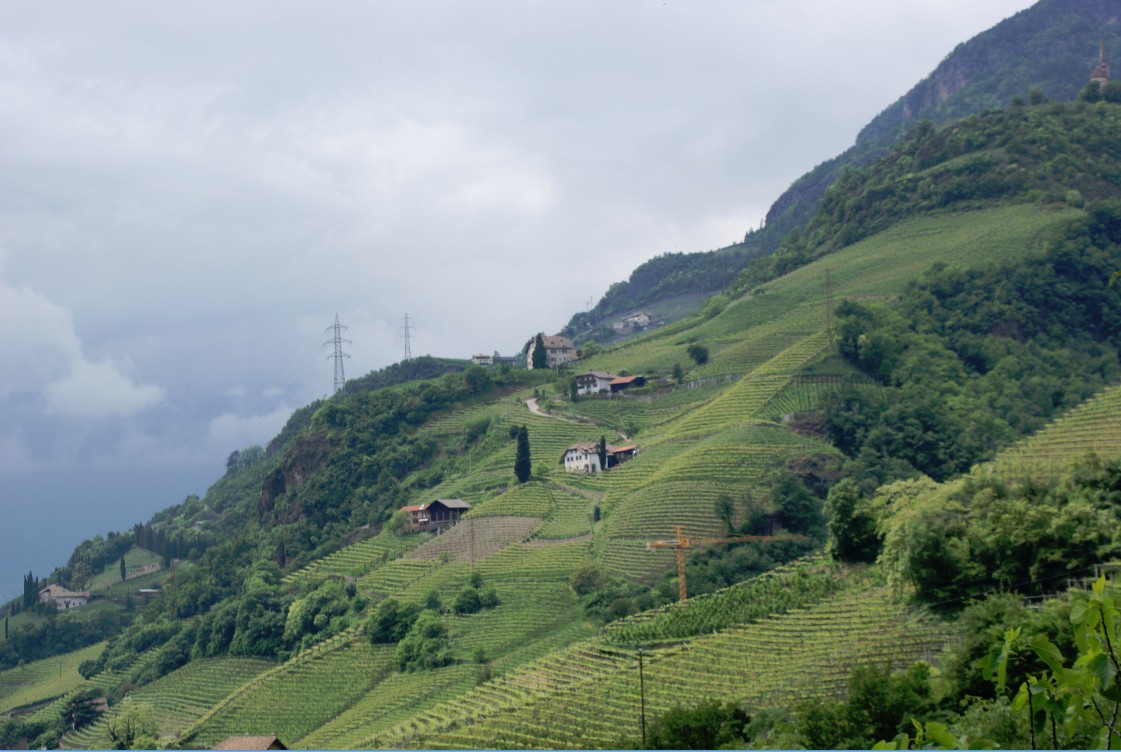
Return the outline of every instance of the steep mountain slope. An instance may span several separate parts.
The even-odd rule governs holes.
[[[790,231],[806,224],[814,214],[818,203],[828,189],[846,169],[865,165],[888,152],[910,129],[923,120],[939,125],[989,110],[1007,107],[1015,96],[1027,100],[1030,90],[1036,89],[1054,101],[1071,102],[1087,82],[1097,60],[1100,42],[1104,41],[1108,50],[1121,51],[1121,14],[1111,0],[1088,0],[1073,3],[1062,0],[1042,0],[1031,7],[957,46],[935,70],[863,128],[854,146],[799,178],[771,205],[763,230],[748,233],[745,242],[749,250],[767,252],[775,250]]]
[[[1071,102],[1087,82],[1097,60],[1101,41],[1114,58],[1121,54],[1121,15],[1112,0],[1043,0],[957,46],[929,75],[872,120],[859,133],[852,147],[801,176],[772,203],[763,228],[747,232],[743,243],[713,252],[664,254],[637,267],[628,280],[614,284],[590,311],[575,314],[562,331],[568,336],[605,342],[614,339],[611,324],[624,314],[644,307],[658,313],[659,303],[671,303],[659,317],[671,321],[700,308],[700,298],[681,301],[683,296],[715,293],[726,288],[728,280],[752,259],[773,253],[793,230],[806,227],[826,192],[847,170],[864,166],[885,155],[923,120],[937,126],[994,109],[1006,108],[1016,98],[1027,101],[1033,89],[1053,101]]]
[[[211,744],[232,733],[282,733],[287,743],[308,746],[588,746],[633,743],[636,718],[632,645],[650,649],[650,713],[665,711],[681,696],[762,704],[837,693],[852,665],[888,660],[903,664],[934,653],[947,637],[944,624],[898,603],[876,581],[810,561],[787,568],[777,589],[766,578],[658,611],[676,593],[674,553],[646,548],[651,541],[787,530],[808,539],[700,553],[707,567],[687,570],[690,594],[737,581],[820,546],[826,532],[821,500],[847,464],[812,415],[839,387],[884,388],[838,355],[833,327],[841,299],[888,307],[934,264],[963,268],[1036,259],[1074,242],[1092,250],[1095,279],[1118,265],[1117,210],[1080,205],[1116,190],[1119,129],[1110,126],[1121,106],[1041,107],[979,118],[930,137],[853,176],[820,226],[830,253],[711,305],[706,311],[589,358],[581,368],[643,374],[648,384],[620,395],[575,398],[568,374],[469,368],[402,384],[387,376],[298,411],[266,450],[240,452],[211,493],[159,514],[151,525],[172,534],[205,531],[207,543],[164,576],[160,596],[81,673],[108,690],[115,714],[149,706],[163,734],[189,744]],[[559,462],[567,445],[599,438],[638,445],[638,456],[605,474],[567,473]],[[436,537],[407,530],[399,506],[440,498],[463,498],[472,509],[456,527]],[[534,476],[523,485],[511,477],[519,426],[529,433]],[[978,162],[1009,191],[957,195],[980,184],[958,168]],[[190,704],[191,684],[206,674],[226,694]],[[951,198],[929,211],[923,180]],[[234,680],[234,660],[266,659],[249,665],[245,682]],[[114,550],[127,551],[149,533],[134,530]],[[100,571],[117,566],[117,556],[101,552]],[[793,636],[821,635],[811,651]],[[996,328],[991,339],[1014,339],[1017,333]],[[96,746],[97,738],[71,736],[74,744]],[[39,712],[58,717],[65,699]],[[535,397],[547,412],[531,412],[525,402]]]

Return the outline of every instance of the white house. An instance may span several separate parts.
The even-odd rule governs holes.
[[[598,393],[605,393],[611,391],[610,383],[618,377],[616,375],[604,372],[596,371],[591,371],[579,374],[575,377],[577,388],[577,394],[582,395]]]
[[[68,590],[56,584],[51,584],[39,591],[39,599],[41,603],[54,602],[58,610],[63,610],[88,604],[90,594],[86,591],[77,592]]]
[[[623,446],[606,445],[606,454],[607,468],[601,465],[598,451],[599,447],[599,441],[587,441],[575,443],[566,448],[562,457],[561,462],[567,472],[577,472],[594,473],[613,468],[637,456],[639,447],[635,444]]]
[[[567,472],[577,472],[594,473],[601,472],[602,469],[598,452],[599,441],[587,441],[574,444],[566,448],[561,460]]]
[[[481,354],[474,354],[471,359],[474,364],[482,366],[490,366],[494,364],[494,360],[493,355]]]

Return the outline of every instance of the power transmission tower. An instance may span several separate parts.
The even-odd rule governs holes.
[[[340,324],[337,313],[333,326],[327,328],[326,332],[333,332],[333,339],[324,342],[324,346],[333,345],[333,354],[328,356],[327,360],[334,359],[334,393],[338,392],[345,383],[345,378],[343,361],[350,356],[342,351],[342,343],[353,344],[350,340],[342,337],[342,331],[348,328]]]
[[[412,357],[411,348],[411,344],[413,337],[413,331],[415,328],[411,323],[409,314],[405,313],[402,318],[402,324],[400,330],[404,344],[404,360],[410,360]]]

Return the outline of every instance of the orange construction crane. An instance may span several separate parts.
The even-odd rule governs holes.
[[[783,534],[764,536],[733,536],[714,538],[691,538],[683,534],[681,526],[676,526],[677,535],[676,539],[668,540],[653,541],[646,544],[647,551],[659,548],[674,548],[676,552],[676,557],[679,585],[679,600],[684,601],[687,597],[685,566],[685,550],[691,547],[714,544],[744,542],[785,541],[806,541],[806,537],[801,535]]]

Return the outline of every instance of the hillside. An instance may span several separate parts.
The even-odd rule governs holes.
[[[744,243],[755,252],[774,252],[791,231],[804,226],[817,211],[817,205],[828,189],[847,169],[864,166],[887,153],[923,120],[937,126],[994,109],[1007,108],[1014,98],[1026,99],[1034,88],[1053,101],[1072,102],[1086,83],[1098,56],[1099,43],[1104,40],[1108,50],[1121,50],[1121,32],[1115,4],[1107,0],[1089,0],[1073,3],[1057,0],[1043,0],[957,46],[933,71],[863,128],[851,148],[800,177],[770,207],[763,230],[748,232]]]
[[[1069,414],[1087,395],[1118,383],[1119,295],[1108,279],[1121,265],[1121,208],[1109,201],[1118,191],[1118,105],[1027,107],[980,117],[927,135],[843,181],[815,226],[819,240],[790,270],[711,300],[705,311],[586,358],[580,368],[644,375],[646,384],[616,395],[575,396],[570,374],[423,361],[364,377],[333,397],[298,410],[270,445],[231,454],[226,474],[207,494],[159,513],[148,525],[83,544],[54,580],[111,591],[117,566],[152,577],[160,592],[147,606],[120,595],[59,615],[26,608],[1,646],[0,701],[31,714],[4,727],[5,738],[55,744],[83,692],[104,693],[109,714],[61,737],[67,746],[102,747],[120,719],[136,719],[153,741],[209,746],[232,734],[277,734],[296,747],[602,747],[634,745],[640,732],[637,703],[654,719],[683,701],[725,700],[776,714],[845,694],[854,669],[934,660],[961,632],[936,613],[1001,587],[1048,593],[1045,583],[1121,553],[1115,487],[1121,453],[1106,428],[1119,418],[1113,390]],[[975,508],[992,540],[1004,541],[999,501],[1020,506],[1035,492],[1078,537],[1043,529],[981,583],[963,549],[915,548],[945,517],[981,557],[986,540],[968,538],[975,487],[995,501]],[[604,474],[567,473],[560,459],[568,445],[601,438],[614,445],[637,444],[637,455]],[[798,538],[732,546],[697,545],[685,565],[690,599],[678,605],[675,554],[648,542],[779,533]],[[471,505],[461,522],[437,535],[413,531],[401,506],[457,498]],[[19,649],[34,637],[62,642],[69,658],[18,669]],[[1027,385],[1048,400],[1029,420],[997,422]],[[520,426],[527,429],[533,476],[519,484],[512,473]],[[1099,459],[1074,472],[1080,430],[1094,431]],[[988,483],[985,466],[996,480],[1030,466],[1038,486]],[[969,443],[981,429],[955,430],[959,407],[987,431],[983,448]],[[878,408],[842,422],[850,393]],[[930,411],[922,398],[934,394],[947,412]],[[640,648],[645,675],[637,688],[634,662]],[[925,373],[921,395],[905,391]]]
[[[849,171],[866,166],[887,154],[922,122],[940,126],[986,112],[1007,108],[1014,100],[1028,101],[1033,90],[1052,102],[1073,102],[1085,85],[1097,59],[1100,41],[1115,57],[1121,48],[1121,29],[1114,4],[1108,0],[1089,0],[1072,4],[1063,0],[1043,0],[955,47],[931,73],[872,120],[857,135],[853,146],[799,177],[769,208],[763,228],[747,232],[743,243],[716,251],[662,254],[638,266],[627,280],[613,284],[591,310],[574,314],[561,333],[582,341],[612,342],[619,336],[611,327],[629,312],[644,309],[655,313],[662,322],[670,322],[701,309],[701,297],[727,289],[727,282],[752,260],[774,253],[794,231],[801,231],[819,211],[819,205],[830,186]],[[688,306],[679,303],[688,295]]]

